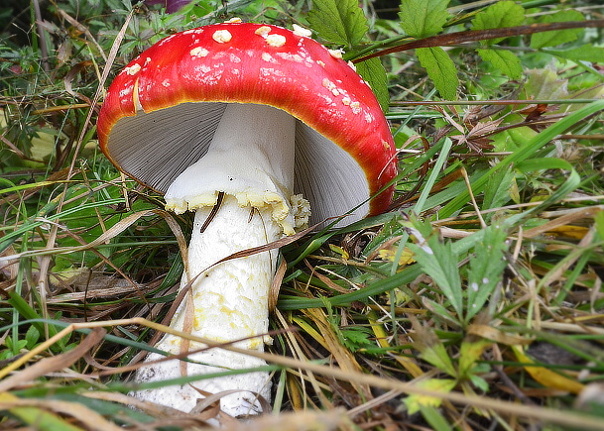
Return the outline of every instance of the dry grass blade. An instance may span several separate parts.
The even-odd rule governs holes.
[[[107,331],[102,328],[94,328],[92,332],[88,335],[73,349],[65,353],[47,358],[42,359],[22,371],[15,374],[7,378],[0,382],[0,391],[8,391],[16,386],[30,382],[49,373],[70,367],[75,362],[80,359],[91,349],[97,345],[103,338]]]
[[[78,403],[54,400],[32,399],[20,399],[8,393],[0,393],[0,410],[8,411],[26,408],[36,408],[45,411],[58,413],[65,417],[72,418],[80,422],[87,430],[102,431],[120,431],[122,428],[109,421],[93,410]],[[34,424],[35,429],[46,429],[46,427],[39,428],[37,427],[45,424]],[[72,427],[71,430],[80,428]]]
[[[41,256],[68,253],[74,253],[89,250],[104,244],[111,239],[117,236],[142,218],[154,215],[159,215],[170,221],[173,217],[166,211],[158,209],[153,209],[137,212],[129,215],[125,218],[117,223],[93,241],[85,245],[70,247],[56,247],[39,250],[33,250],[7,256],[0,257],[0,263],[14,261],[27,256]],[[177,224],[168,222],[169,226],[179,229],[175,233],[176,237],[184,238]]]
[[[484,409],[488,409],[512,417],[518,417],[538,420],[549,423],[572,426],[579,426],[596,430],[604,430],[604,424],[601,420],[572,412],[556,410],[551,408],[519,405],[513,402],[476,395],[465,394],[458,392],[444,392],[428,389],[411,382],[406,382],[339,368],[333,367],[273,354],[256,352],[237,348],[233,346],[216,343],[211,340],[204,339],[140,318],[122,320],[70,325],[40,347],[46,348],[53,342],[78,329],[123,325],[142,325],[164,332],[173,334],[215,348],[221,348],[231,351],[264,359],[269,363],[289,368],[303,370],[342,381],[410,394],[414,394],[448,401],[452,403]],[[15,362],[19,364],[24,363],[37,353],[39,348]]]

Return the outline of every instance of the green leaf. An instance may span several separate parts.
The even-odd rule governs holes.
[[[498,70],[505,75],[513,79],[517,79],[521,78],[523,70],[519,58],[514,54],[512,52],[500,49],[477,49],[479,56],[485,61],[490,63]]]
[[[368,30],[368,24],[361,8],[356,0],[313,0],[313,8],[308,14],[308,21],[313,31],[321,38],[332,43],[349,47],[349,48],[358,44]]]
[[[535,69],[527,70],[526,73],[527,79],[524,90],[525,94],[531,96],[535,99],[563,99],[568,97],[568,90],[567,92],[568,81],[564,79],[560,79],[556,71],[550,68],[546,68],[542,69]]]
[[[511,194],[510,192],[513,186],[512,182],[514,179],[514,173],[510,167],[503,169],[494,173],[489,179],[485,188],[483,201],[482,204],[482,210],[486,210],[499,207],[507,203],[511,198]]]
[[[583,61],[599,63],[604,63],[604,47],[596,47],[590,44],[586,44],[579,47],[565,50],[544,50],[544,52],[553,55],[573,61]]]
[[[341,335],[341,340],[344,346],[353,352],[357,352],[359,349],[373,346],[374,342],[370,340],[370,334],[365,331],[364,328],[356,328],[354,329],[342,329],[339,331]]]
[[[432,406],[420,405],[420,412],[425,421],[427,422],[434,431],[453,431],[454,429],[451,425],[449,420],[444,417],[441,409]]]
[[[432,231],[428,222],[412,221],[413,226],[416,230],[413,234],[417,237],[418,244],[409,244],[409,248],[414,252],[416,260],[426,274],[430,276],[434,282],[440,289],[450,302],[458,316],[462,316],[463,308],[462,290],[458,267],[458,255],[453,251],[451,242],[442,242],[436,234]]]
[[[462,326],[462,323],[458,316],[454,316],[448,307],[428,298],[424,297],[422,301],[423,306],[433,314],[435,319],[446,323],[453,326]]]
[[[454,63],[445,51],[439,47],[434,47],[430,48],[421,48],[416,50],[416,54],[420,63],[426,70],[428,74],[442,98],[449,100],[455,100],[459,82],[457,76],[457,72]]]
[[[491,225],[484,229],[484,236],[476,245],[473,256],[469,261],[467,299],[466,314],[464,319],[466,324],[479,312],[480,312],[495,290],[498,284],[503,277],[503,272],[507,264],[504,258],[508,247],[506,242],[507,236],[507,232],[499,226],[495,225]]]
[[[472,373],[469,377],[469,378],[473,385],[476,387],[480,390],[486,393],[489,389],[489,385],[487,381],[483,378],[477,375],[473,374]]]
[[[363,79],[369,83],[381,106],[383,111],[386,112],[389,107],[389,103],[390,99],[388,89],[388,80],[386,71],[379,58],[371,58],[371,59],[361,62],[355,65],[357,71],[363,78]]]
[[[458,363],[459,373],[459,377],[464,379],[467,378],[471,378],[472,372],[476,370],[475,366],[477,362],[481,357],[486,348],[493,344],[491,341],[482,339],[475,341],[469,341],[466,339],[461,344]]]
[[[598,234],[600,238],[600,240],[604,240],[604,210],[602,210],[595,214],[594,219],[596,231]]]
[[[453,377],[456,377],[456,370],[444,345],[440,341],[436,344],[426,346],[422,349],[419,355],[422,359],[429,363],[441,371],[446,373]]]
[[[33,325],[31,326],[30,326],[26,333],[25,337],[26,343],[26,347],[29,349],[33,349],[37,343],[40,337],[40,331],[36,328],[37,327]]]
[[[520,25],[525,21],[524,8],[515,2],[511,1],[499,1],[478,13],[472,21],[472,26],[473,30],[483,30],[497,28],[512,27]],[[489,45],[495,44],[505,38],[497,38],[485,42]]]
[[[575,41],[584,29],[572,29],[553,31],[532,34],[530,44],[531,48],[537,49],[551,46],[555,46],[574,41]],[[584,20],[584,16],[579,12],[570,8],[569,10],[560,11],[554,14],[545,16],[538,21],[541,23],[549,23],[571,21],[580,21]]]
[[[442,31],[443,27],[450,15],[447,9],[449,0],[402,0],[399,15],[401,19],[401,25],[404,31],[410,36],[417,38],[421,38],[431,36]]]

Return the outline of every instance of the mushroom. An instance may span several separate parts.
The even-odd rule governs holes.
[[[275,26],[230,21],[173,34],[144,51],[119,73],[109,88],[99,116],[97,128],[101,150],[123,173],[165,195],[166,208],[175,212],[196,211],[181,288],[191,286],[170,326],[216,342],[233,342],[236,347],[262,352],[268,338],[268,297],[278,258],[277,251],[266,251],[211,266],[228,255],[275,241],[308,225],[311,207],[310,224],[346,214],[340,226],[386,210],[393,196],[392,180],[396,175],[394,143],[388,124],[369,85],[335,52],[312,40],[307,31],[296,26],[294,32]],[[139,391],[137,397],[189,412],[201,397],[199,390],[211,393],[230,391],[221,400],[222,410],[235,416],[261,411],[258,395],[270,400],[270,378],[266,371],[197,380],[190,384]],[[260,359],[216,347],[189,356],[185,373],[195,375],[267,365]],[[136,382],[150,382],[180,377],[184,373],[177,359],[148,365],[136,372]],[[205,346],[192,343],[188,346],[177,336],[165,335],[156,348],[175,355],[187,347],[194,350]],[[164,357],[151,352],[146,359],[147,363]]]

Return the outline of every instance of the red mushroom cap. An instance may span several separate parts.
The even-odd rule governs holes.
[[[298,128],[317,131],[306,133],[304,154],[296,154],[296,191],[310,201],[314,220],[341,215],[374,195],[386,186],[397,174],[394,142],[387,122],[370,87],[346,62],[314,40],[278,26],[245,23],[222,23],[186,31],[167,37],[140,54],[121,71],[111,85],[100,112],[97,128],[101,151],[123,172],[159,192],[165,192],[170,183],[187,167],[204,155],[215,126],[208,120],[199,120],[204,114],[219,119],[224,102],[265,104],[284,110],[299,120]],[[366,180],[365,190],[359,190],[353,200],[350,191],[339,192],[342,187],[347,188],[349,164],[337,165],[321,163],[321,154],[337,152],[338,146],[355,161]],[[383,212],[391,202],[393,189],[391,185],[371,200],[365,215]],[[340,200],[339,193],[345,200],[334,207],[320,204],[321,200]],[[188,116],[189,110],[178,106],[200,106],[198,114]],[[322,148],[314,154],[315,139]],[[174,128],[169,134],[165,131],[169,126]],[[191,141],[185,145],[175,145],[184,141]],[[161,170],[169,164],[170,171]]]

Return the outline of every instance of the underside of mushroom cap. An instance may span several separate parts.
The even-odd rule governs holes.
[[[371,89],[348,64],[315,41],[280,27],[256,24],[227,23],[208,26],[175,34],[159,42],[134,59],[116,78],[110,88],[98,119],[98,132],[101,149],[116,166],[128,175],[162,193],[181,172],[204,155],[227,102],[265,104],[284,110],[297,118],[295,192],[303,194],[311,203],[314,221],[343,214],[357,206],[362,205],[348,221],[384,211],[392,199],[392,186],[367,203],[361,204],[386,186],[396,175],[394,143],[386,120]]]

